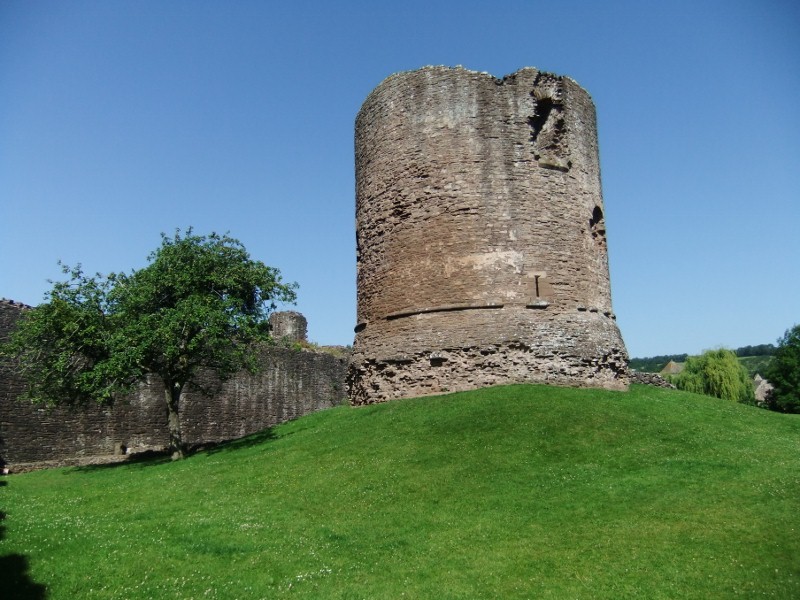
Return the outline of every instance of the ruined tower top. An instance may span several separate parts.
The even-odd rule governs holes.
[[[512,382],[546,382],[622,389],[627,386],[625,349],[612,312],[594,106],[587,92],[571,79],[527,67],[502,79],[461,68],[429,67],[393,75],[382,82],[366,99],[356,119],[356,190],[358,318],[350,380],[352,402],[362,403]]]
[[[301,313],[294,311],[271,312],[269,319],[272,337],[277,340],[285,340],[291,342],[303,342],[307,341],[307,320]]]

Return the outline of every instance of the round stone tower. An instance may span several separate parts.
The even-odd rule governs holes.
[[[588,93],[570,79],[527,67],[502,79],[461,68],[427,67],[387,77],[366,99],[356,119],[357,326],[349,380],[351,402],[359,404],[515,382],[537,382],[616,389],[627,389],[627,354],[612,311],[594,105]]]

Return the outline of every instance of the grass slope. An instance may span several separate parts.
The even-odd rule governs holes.
[[[344,407],[318,413],[176,464],[160,461],[112,467],[56,470],[13,476],[0,492],[5,537],[0,543],[0,565],[17,570],[0,580],[0,597],[32,597],[46,585],[48,599],[77,598],[657,598],[800,597],[800,418],[681,392],[636,386],[628,393],[532,386],[512,386],[356,409]]]

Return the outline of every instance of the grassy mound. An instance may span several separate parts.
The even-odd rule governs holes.
[[[345,407],[318,413],[177,463],[159,461],[119,466],[46,471],[10,477],[0,492],[5,537],[0,544],[0,559],[20,571],[6,578],[7,597],[29,597],[43,584],[51,600],[66,598],[655,598],[800,597],[800,418],[686,393],[636,386],[626,393],[533,386],[511,386],[356,409]]]

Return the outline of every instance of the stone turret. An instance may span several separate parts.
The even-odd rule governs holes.
[[[427,67],[387,77],[366,99],[356,119],[356,212],[358,311],[353,359],[348,377],[352,403],[358,404],[514,382],[537,382],[616,389],[627,389],[627,355],[612,309],[594,105],[588,93],[571,79],[526,68],[502,79],[461,68]]]
[[[269,319],[272,337],[277,340],[287,340],[291,342],[307,342],[307,320],[301,313],[293,311],[271,312]]]

